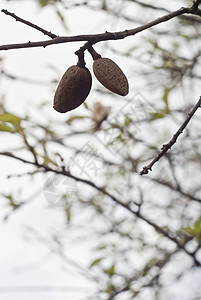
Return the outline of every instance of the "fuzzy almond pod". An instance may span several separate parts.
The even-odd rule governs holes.
[[[61,113],[66,113],[64,112],[70,111],[76,108],[82,104],[85,100],[90,92],[92,83],[92,79],[90,71],[85,67],[80,67],[76,65],[73,65],[66,71],[60,81],[55,93],[54,100],[54,104],[53,106],[55,110]]]
[[[93,66],[93,70],[96,77],[102,85],[114,93],[119,94],[117,95],[125,96],[128,94],[129,90],[128,80],[123,72],[115,62],[108,58],[104,58],[100,57],[100,58],[94,60]]]

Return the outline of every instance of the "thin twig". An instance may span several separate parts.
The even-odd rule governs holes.
[[[188,114],[188,116],[180,127],[177,131],[173,136],[171,140],[166,144],[163,145],[160,152],[158,154],[148,165],[143,167],[144,168],[140,171],[140,175],[148,174],[150,170],[151,172],[152,170],[152,168],[155,163],[160,160],[161,157],[166,154],[169,149],[175,144],[179,135],[183,133],[183,131],[186,127],[193,116],[198,109],[200,106],[201,108],[201,96],[200,98],[196,104],[193,108]]]
[[[5,13],[5,14],[10,16],[14,18],[15,18],[15,20],[25,24],[35,29],[52,38],[52,39],[57,37],[58,36],[42,28],[37,25],[34,24],[19,17],[13,13],[12,13],[5,9],[2,9],[1,12]]]

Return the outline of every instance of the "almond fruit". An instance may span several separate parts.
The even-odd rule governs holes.
[[[54,100],[54,104],[53,106],[55,110],[61,113],[66,113],[64,112],[70,111],[76,108],[82,104],[85,100],[90,92],[92,83],[92,79],[90,71],[85,67],[80,67],[76,65],[73,65],[66,71],[60,81],[55,93]]]
[[[125,75],[115,62],[108,58],[104,58],[100,57],[100,58],[95,59],[93,65],[93,70],[96,77],[102,85],[114,93],[119,94],[117,95],[125,96],[128,94],[129,88],[128,81]]]

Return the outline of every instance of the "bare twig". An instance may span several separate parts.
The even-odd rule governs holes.
[[[140,171],[140,175],[148,174],[152,169],[153,165],[164,155],[165,155],[170,148],[175,144],[179,135],[183,133],[183,131],[186,127],[193,116],[198,109],[200,106],[201,108],[201,96],[200,98],[196,104],[193,108],[188,114],[188,116],[180,127],[177,131],[173,136],[171,140],[166,144],[163,145],[160,152],[158,154],[148,165],[143,167],[144,168]]]
[[[133,29],[116,32],[107,32],[99,34],[80,35],[74,36],[64,36],[56,37],[50,40],[35,42],[31,42],[14,44],[2,45],[0,46],[0,50],[19,49],[25,48],[40,47],[45,47],[50,45],[70,42],[87,41],[91,44],[94,44],[102,41],[123,39],[129,36],[132,36],[147,29],[174,18],[175,17],[183,14],[188,13],[196,14],[197,9],[187,8],[183,8],[182,6],[182,8],[158,18],[146,24]]]
[[[1,12],[6,13],[4,14],[8,15],[12,17],[16,19],[15,20],[25,24],[35,29],[52,38],[52,39],[57,37],[58,36],[34,24],[19,17],[13,13],[12,13],[5,9],[2,9]]]

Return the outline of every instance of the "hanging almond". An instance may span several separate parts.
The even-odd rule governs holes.
[[[129,90],[128,80],[123,72],[115,62],[108,58],[104,58],[100,57],[96,59],[95,58],[93,65],[93,70],[96,77],[102,85],[114,93],[119,94],[117,95],[125,96],[128,94]]]
[[[92,83],[92,79],[90,71],[85,67],[81,67],[77,65],[73,65],[66,71],[60,81],[55,93],[54,100],[54,104],[53,106],[55,110],[61,113],[66,113],[64,112],[70,111],[76,108],[82,104],[85,100],[90,92]]]

